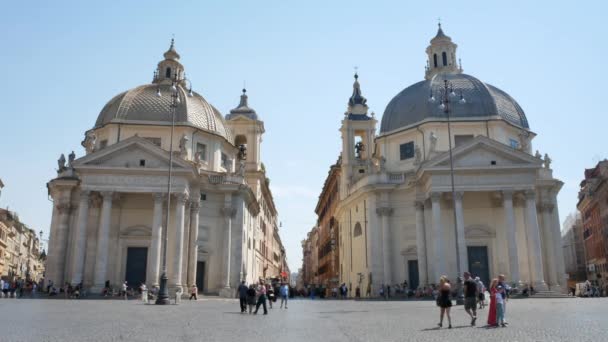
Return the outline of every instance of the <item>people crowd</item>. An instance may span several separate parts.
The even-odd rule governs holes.
[[[463,292],[464,309],[470,320],[470,325],[475,327],[478,316],[477,311],[486,307],[485,298],[485,293],[490,292],[489,298],[487,322],[488,327],[507,327],[506,314],[506,308],[509,294],[512,289],[506,281],[505,276],[501,274],[498,277],[491,280],[489,289],[485,288],[483,282],[477,277],[473,278],[469,272],[464,272],[462,281],[460,277],[457,280],[457,285],[462,286]],[[460,296],[459,290],[454,293],[455,286],[452,286],[449,279],[445,275],[440,278],[440,282],[435,295],[437,305],[440,309],[440,320],[438,324],[439,329],[443,327],[444,317],[447,316],[448,324],[448,328],[452,328],[452,319],[450,311],[452,306],[452,299]]]
[[[0,279],[0,298],[16,298],[33,297],[41,290],[40,283],[29,279],[15,278],[14,280],[4,279]]]

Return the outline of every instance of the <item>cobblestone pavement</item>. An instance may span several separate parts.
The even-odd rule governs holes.
[[[505,328],[484,328],[488,310],[481,310],[477,328],[471,326],[462,306],[453,307],[453,329],[437,329],[438,310],[431,301],[414,301],[410,302],[290,300],[288,311],[275,305],[267,316],[257,315],[240,314],[237,300],[210,298],[168,306],[146,305],[136,300],[96,300],[0,299],[1,324],[0,341],[197,341],[410,341],[600,341],[605,339],[608,328],[606,321],[608,299],[521,299],[509,301],[507,305],[507,320],[510,324]]]

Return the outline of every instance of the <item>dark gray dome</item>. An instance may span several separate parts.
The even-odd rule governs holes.
[[[439,107],[441,96],[446,78],[453,85],[453,89],[456,94],[452,101],[450,116],[455,119],[464,118],[476,118],[499,117],[517,126],[527,129],[529,128],[525,113],[515,100],[502,90],[485,83],[470,75],[459,73],[440,73],[427,80],[416,83],[403,90],[390,101],[385,110],[381,123],[380,133],[385,133],[418,123],[426,119],[445,119],[445,113]],[[462,93],[465,103],[459,101]],[[435,101],[430,100],[431,96],[435,97]]]
[[[171,107],[172,100],[171,95],[173,91],[170,84],[147,84],[121,93],[108,102],[101,111],[96,121],[95,128],[114,122],[123,123],[138,123],[166,125],[171,123]],[[199,94],[194,91],[190,97],[189,92],[180,83],[177,87],[180,101],[177,107],[175,120],[176,124],[187,124],[220,136],[233,143],[232,133],[227,126],[223,117],[219,111],[211,105]],[[156,96],[159,89],[163,96]]]

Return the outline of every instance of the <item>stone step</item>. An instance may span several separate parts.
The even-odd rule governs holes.
[[[548,291],[539,291],[534,294],[529,298],[569,298],[571,297],[561,292],[546,290]]]

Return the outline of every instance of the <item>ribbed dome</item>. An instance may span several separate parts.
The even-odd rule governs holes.
[[[173,91],[170,84],[147,84],[132,89],[117,95],[107,103],[101,111],[96,121],[95,128],[100,127],[110,122],[156,124],[164,125],[171,123],[171,95]],[[220,112],[206,101],[201,95],[194,93],[190,97],[187,90],[178,84],[178,91],[180,102],[177,107],[175,120],[176,124],[188,124],[218,135],[233,143],[232,133],[226,126],[225,122]],[[159,88],[162,96],[156,96]]]
[[[439,107],[441,96],[444,86],[444,80],[448,80],[452,85],[456,96],[452,98],[450,117],[455,119],[466,118],[478,118],[499,117],[517,126],[528,129],[528,123],[524,112],[514,99],[502,90],[485,83],[470,75],[459,73],[440,73],[427,80],[416,83],[406,88],[392,99],[386,107],[381,123],[381,133],[385,133],[418,123],[426,119],[443,119],[447,116]],[[462,104],[459,100],[461,93],[466,102]],[[435,98],[434,102],[430,100],[431,95]]]

